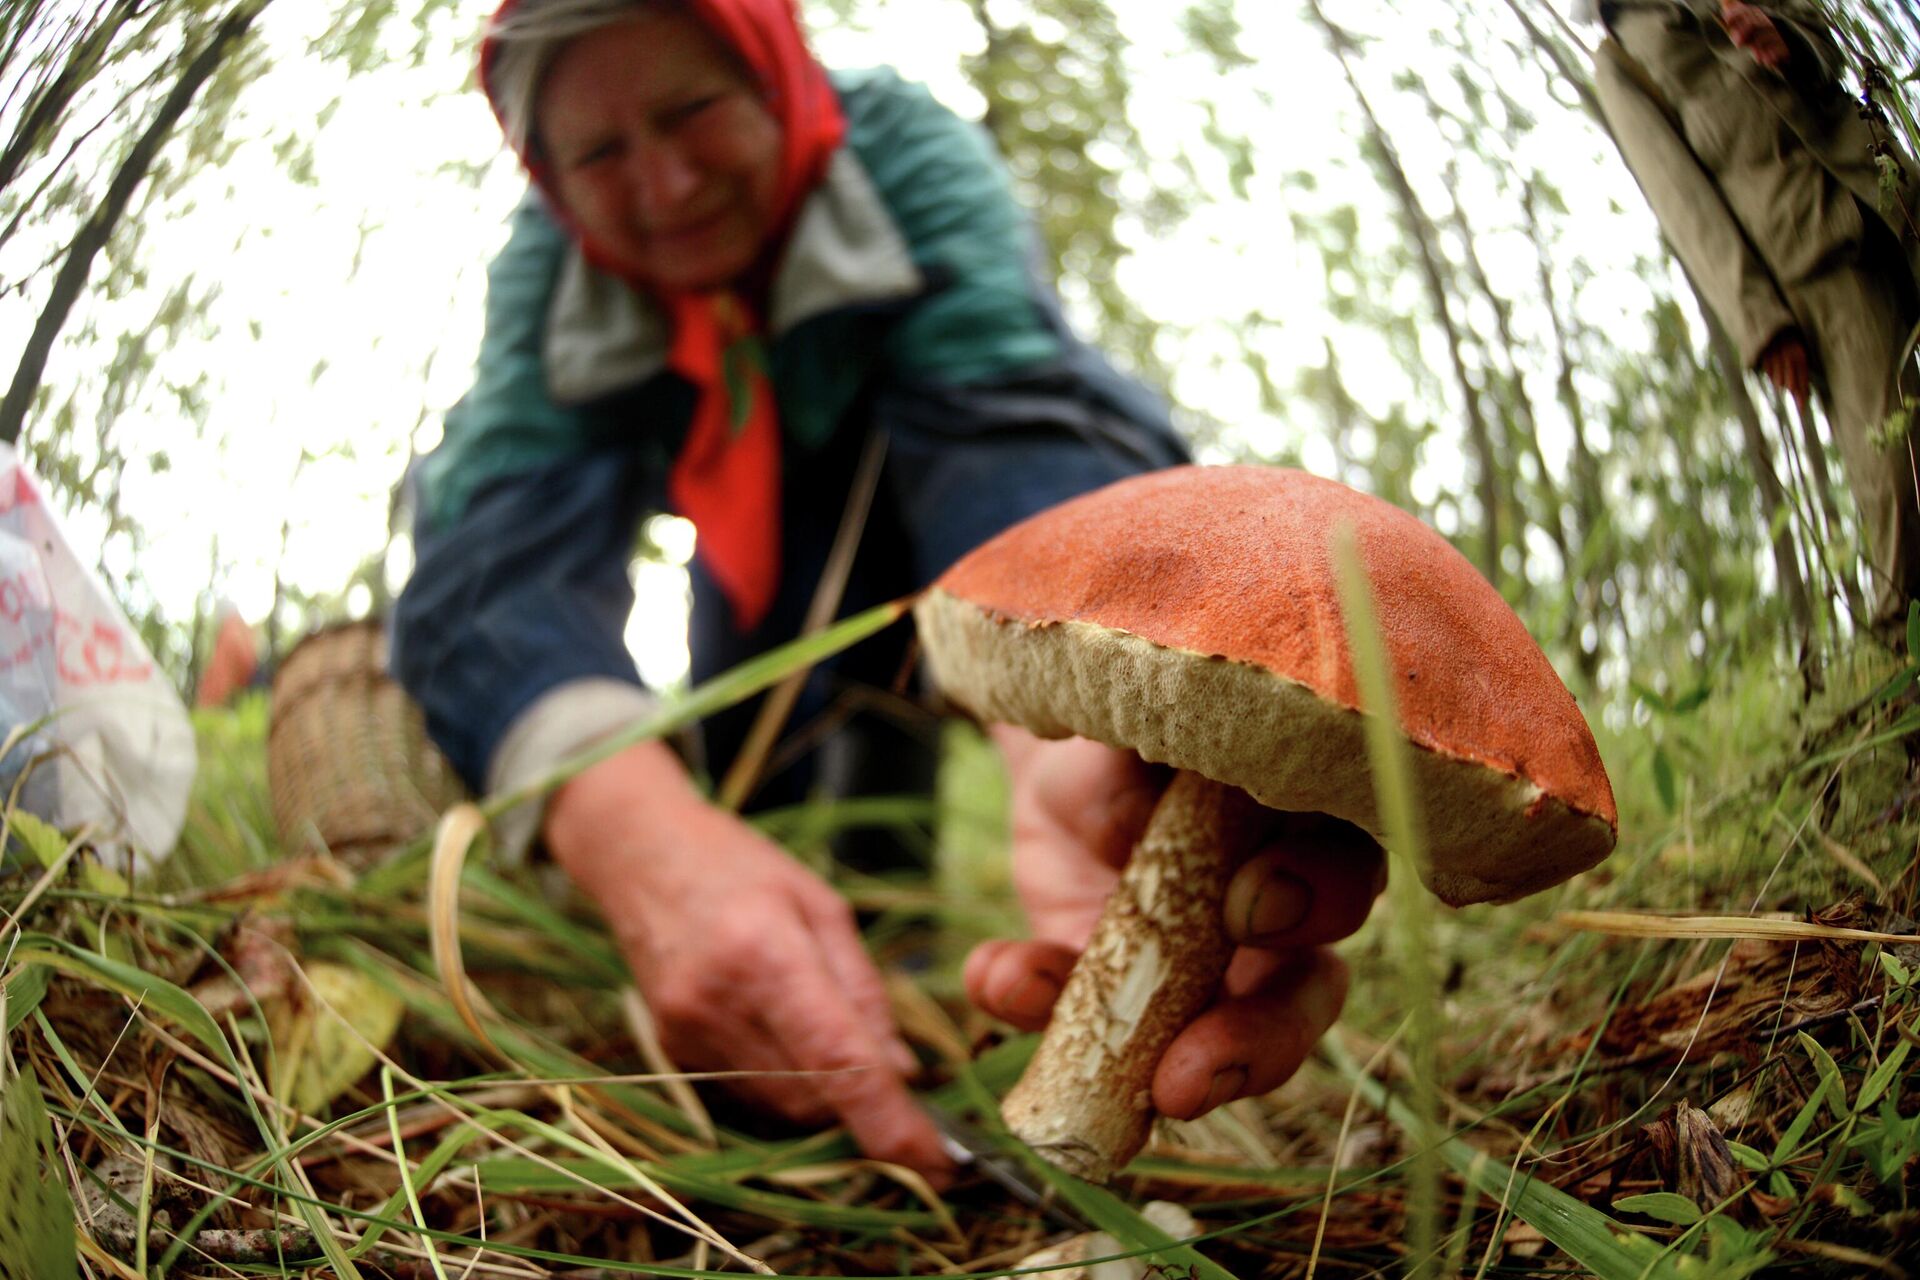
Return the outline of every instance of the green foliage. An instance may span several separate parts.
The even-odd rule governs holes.
[[[50,1125],[35,1074],[14,1070],[7,1047],[0,1043],[0,1276],[8,1280],[70,1280],[78,1274],[72,1202],[60,1174]]]
[[[1849,1147],[1860,1153],[1876,1180],[1884,1187],[1898,1188],[1907,1168],[1920,1154],[1920,1112],[1902,1117],[1893,1097],[1882,1098],[1871,1119],[1858,1125],[1848,1140]]]
[[[1689,1198],[1670,1192],[1655,1192],[1615,1198],[1611,1206],[1621,1212],[1639,1214],[1671,1225],[1690,1226],[1702,1219],[1701,1210]]]
[[[269,703],[264,692],[243,693],[230,707],[194,710],[198,765],[184,829],[174,853],[156,869],[155,888],[181,891],[195,885],[218,883],[245,873],[265,869],[283,858],[269,801],[266,756]]]
[[[314,182],[312,136],[255,137],[246,106],[274,69],[265,44],[248,27],[272,0],[23,1],[0,7],[0,99],[15,108],[0,127],[0,287],[48,343],[44,370],[28,357],[0,367],[0,382],[24,416],[23,451],[54,499],[86,530],[103,576],[162,666],[186,684],[193,664],[191,626],[177,601],[163,608],[148,577],[150,513],[128,509],[123,495],[146,475],[163,474],[170,460],[151,438],[127,438],[129,424],[215,438],[232,425],[214,421],[218,387],[206,372],[180,374],[172,353],[223,338],[211,319],[219,288],[195,280],[197,261],[152,262],[148,246],[157,227],[192,216],[216,179],[244,150],[258,143],[295,184]],[[342,7],[306,52],[356,75],[394,63],[415,65],[451,43],[444,28],[454,0],[368,0]],[[62,271],[91,268],[78,305],[57,287]],[[123,215],[102,202],[107,189],[121,180],[135,183]],[[184,112],[167,126],[167,100],[190,88]],[[219,53],[202,83],[196,59],[210,50]]]
[[[983,52],[965,60],[966,73],[987,101],[985,120],[1038,222],[1064,293],[1092,313],[1100,342],[1147,376],[1165,381],[1153,349],[1154,329],[1118,284],[1117,269],[1128,254],[1128,235],[1157,235],[1181,215],[1182,202],[1176,193],[1157,185],[1131,198],[1123,197],[1123,175],[1140,175],[1149,163],[1128,108],[1130,85],[1124,58],[1128,45],[1106,0],[1021,0],[1017,23],[997,21],[998,7],[976,0],[972,6],[986,38]],[[1230,40],[1217,21],[1206,31]]]

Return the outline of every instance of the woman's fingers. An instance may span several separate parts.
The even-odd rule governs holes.
[[[1078,954],[1062,944],[1039,941],[992,940],[975,947],[966,960],[962,978],[969,998],[980,1009],[1023,1030],[1038,1030],[1045,1026]]]
[[[911,1077],[920,1066],[896,1027],[885,984],[860,939],[852,909],[842,897],[827,891],[803,899],[802,906],[826,967],[861,1018],[869,1035],[885,1052],[897,1073]]]
[[[1328,949],[1312,949],[1285,960],[1263,955],[1257,967],[1270,967],[1265,979],[1243,995],[1226,995],[1182,1032],[1163,1055],[1152,1085],[1154,1106],[1164,1115],[1190,1120],[1230,1100],[1269,1092],[1291,1077],[1337,1018],[1347,993],[1347,965]]]
[[[1289,1078],[1337,1017],[1345,998],[1348,980],[1346,964],[1329,950],[1317,948],[1294,953],[1241,949],[1232,962],[1219,1000],[1176,1038],[1163,1057],[1152,1084],[1155,1107],[1165,1114],[1188,1120],[1234,1098],[1267,1092]],[[1036,942],[995,941],[982,944],[967,959],[964,975],[968,995],[981,1009],[1025,1031],[1042,1029],[1076,956],[1069,948]]]
[[[953,1166],[927,1113],[916,1104],[885,1043],[875,1038],[821,956],[797,956],[795,965],[783,972],[764,974],[764,983],[749,998],[783,1053],[803,1070],[818,1073],[805,1079],[810,1090],[840,1119],[863,1152],[871,1157],[915,1168],[942,1186],[951,1176]]]
[[[1229,937],[1239,944],[1274,949],[1293,949],[1320,945],[1347,937],[1361,926],[1386,880],[1385,854],[1369,836],[1348,824],[1329,821],[1297,832],[1285,832],[1245,863],[1230,881],[1223,905],[1224,924]]]

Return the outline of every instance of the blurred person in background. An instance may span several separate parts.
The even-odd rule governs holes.
[[[261,686],[259,647],[253,630],[232,603],[222,599],[216,610],[217,628],[214,643],[205,668],[199,680],[194,699],[196,707],[206,708],[223,706],[242,690]]]
[[[1910,354],[1920,315],[1920,174],[1842,85],[1843,56],[1821,11],[1806,0],[1601,0],[1593,11],[1609,32],[1594,62],[1596,93],[1618,144],[1678,256],[1747,364],[1798,400],[1817,392],[1824,402],[1858,506],[1872,590],[1872,625],[1896,627],[1920,591],[1920,502],[1915,486],[1916,433],[1908,406],[1919,391]]]
[[[842,603],[846,613],[908,594],[1000,529],[1066,498],[1187,456],[1163,405],[1073,335],[1039,272],[1039,243],[985,135],[888,70],[827,74],[808,52],[788,0],[520,0],[497,13],[482,47],[482,83],[532,182],[491,271],[486,331],[473,390],[448,416],[443,444],[419,467],[418,563],[395,614],[394,665],[450,759],[478,792],[509,790],[652,709],[622,637],[634,599],[628,573],[642,519],[668,510],[697,526],[690,649],[696,681],[797,636],[871,440],[884,440],[884,458]],[[944,1178],[949,1164],[906,1084],[916,1068],[845,901],[818,877],[699,790],[682,758],[654,741],[632,747],[582,773],[499,839],[511,856],[537,838],[606,916],[679,1066],[779,1073],[743,1083],[750,1098],[798,1122],[842,1121],[867,1153]],[[1229,931],[1250,949],[1219,1012],[1168,1050],[1153,1087],[1159,1110],[1184,1118],[1280,1084],[1339,1012],[1347,976],[1326,945],[1358,928],[1384,878],[1379,852],[1319,838],[1310,826],[1267,847],[1240,873]],[[1034,937],[986,943],[968,959],[966,985],[976,1004],[1023,1029],[1041,1026],[1164,780],[1125,754],[1085,740],[1050,741],[998,730],[1011,781],[1015,877]],[[839,656],[809,678],[795,720],[815,718],[848,684],[893,685],[908,655],[900,629]],[[706,762],[718,775],[741,748],[753,703],[704,724]],[[757,790],[760,805],[802,799],[811,779],[806,761]],[[904,749],[882,741],[867,756],[884,764]]]

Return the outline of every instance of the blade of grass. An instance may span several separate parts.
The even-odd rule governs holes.
[[[138,1017],[151,1019],[157,1016],[180,1027],[209,1051],[209,1062],[219,1063],[236,1081],[257,1086],[238,1088],[238,1098],[255,1125],[262,1142],[272,1151],[283,1149],[282,1135],[260,1107],[257,1095],[265,1092],[233,1048],[238,1039],[230,1042],[208,1012],[183,989],[153,974],[58,939],[39,935],[23,935],[15,959],[45,966],[121,993],[136,1002]],[[323,1211],[299,1199],[294,1187],[270,1183],[267,1188],[277,1196],[295,1198],[300,1216],[313,1233],[334,1272],[344,1280],[360,1280],[360,1273],[343,1249]],[[275,1158],[271,1167],[290,1182],[298,1181],[298,1172]],[[185,1051],[183,1042],[173,1042]]]
[[[934,803],[926,797],[906,796],[861,796],[844,799],[816,801],[758,812],[748,819],[749,824],[775,840],[785,841],[797,838],[824,839],[848,830],[865,827],[920,829],[929,826],[935,817]]]
[[[911,597],[888,602],[842,620],[815,635],[801,637],[739,665],[672,700],[627,729],[566,760],[518,789],[488,797],[480,807],[490,821],[517,806],[544,797],[588,768],[640,742],[657,739],[732,706],[764,690],[797,671],[817,663],[893,625],[911,608]],[[421,878],[430,849],[431,832],[361,878],[360,891],[377,896],[397,896]]]
[[[1667,916],[1617,911],[1563,911],[1553,918],[1565,928],[1622,936],[1666,939],[1723,938],[1769,941],[1854,941],[1904,945],[1920,944],[1920,935],[1888,933],[1787,920],[1772,920],[1741,916]]]
[[[25,934],[14,956],[16,963],[38,965],[118,991],[187,1031],[225,1065],[239,1073],[227,1040],[206,1010],[184,990],[162,978],[51,936]]]
[[[393,1073],[391,1067],[383,1065],[379,1073],[383,1100],[385,1104],[396,1171],[401,1191],[415,1223],[423,1228],[426,1224],[426,1218],[416,1190],[414,1170],[408,1166],[405,1141],[398,1122],[398,1111],[394,1105]],[[422,1242],[428,1256],[428,1260],[438,1280],[448,1280],[438,1253],[430,1237],[423,1237]]]
[[[296,1214],[303,1222],[337,1280],[365,1280],[356,1263],[349,1255],[336,1227],[301,1167],[283,1158],[275,1158],[268,1169],[276,1176],[276,1199],[285,1199],[290,1191],[305,1193],[295,1204]],[[261,1096],[282,1103],[267,1084],[270,1077],[255,1064],[233,1014],[228,1013],[228,1025],[232,1034],[230,1058],[236,1065],[237,1078],[244,1087],[241,1095],[249,1100]],[[281,1128],[261,1130],[263,1138],[278,1139],[277,1145],[284,1147],[288,1124],[294,1122],[289,1110],[283,1105],[273,1113]],[[275,1240],[276,1252],[282,1248],[279,1239]],[[271,1037],[265,1044],[272,1046]]]
[[[50,974],[45,968],[35,965],[26,965],[12,969],[0,983],[0,988],[4,988],[5,1021],[4,1032],[10,1035],[20,1023],[38,1008],[44,999],[50,982]]]
[[[409,1013],[430,1023],[437,1031],[469,1047],[478,1048],[459,1019],[450,1012],[442,986],[399,964],[361,939],[344,940],[331,954],[381,981],[404,1001]],[[587,1060],[556,1045],[515,1022],[497,1022],[491,1030],[517,1063],[537,1078],[598,1080],[608,1074]],[[691,1122],[676,1108],[642,1088],[611,1082],[591,1086],[624,1108],[669,1132],[698,1139]],[[730,1143],[754,1145],[741,1136],[727,1132]]]
[[[456,1124],[428,1154],[413,1167],[412,1180],[421,1184],[431,1185],[467,1145],[490,1134],[483,1125],[469,1121]],[[388,1231],[388,1227],[376,1221],[370,1223],[358,1244],[350,1251],[356,1258],[365,1256]],[[410,1184],[394,1192],[380,1211],[383,1218],[396,1219],[411,1193]],[[397,1117],[402,1097],[386,1098],[386,1108],[390,1117]],[[416,1225],[425,1226],[424,1219],[416,1216]]]
[[[1871,736],[1811,756],[1800,762],[1793,770],[1793,776],[1800,776],[1834,762],[1850,758],[1877,747],[1903,741],[1920,730],[1920,709],[1906,713],[1885,730]]]
[[[1412,1080],[1411,1123],[1405,1128],[1415,1148],[1408,1172],[1407,1246],[1413,1276],[1426,1277],[1437,1262],[1440,1209],[1440,1161],[1435,1147],[1440,1135],[1437,1071],[1438,997],[1430,908],[1424,887],[1429,867],[1413,789],[1412,773],[1393,691],[1393,674],[1380,631],[1356,530],[1349,522],[1333,530],[1332,551],[1350,655],[1365,722],[1369,761],[1388,853],[1403,864],[1389,879],[1388,894],[1394,913],[1396,956],[1408,1018],[1406,1049]]]
[[[776,1220],[828,1228],[883,1232],[901,1228],[920,1230],[939,1225],[938,1215],[928,1211],[869,1208],[810,1199],[741,1186],[723,1179],[692,1174],[670,1161],[652,1166],[652,1176],[669,1189],[727,1208]],[[632,1172],[597,1154],[579,1154],[570,1158],[557,1158],[549,1164],[515,1156],[495,1156],[474,1161],[471,1168],[485,1191],[497,1194],[550,1194],[580,1191],[583,1180],[605,1187],[631,1188],[641,1185]]]
[[[175,1161],[181,1168],[195,1167],[230,1179],[236,1187],[268,1192],[322,1215],[330,1213],[348,1220],[378,1225],[388,1231],[428,1237],[443,1245],[488,1250],[518,1259],[582,1268],[595,1268],[599,1273],[667,1276],[695,1280],[737,1280],[740,1273],[571,1254],[467,1236],[411,1223],[382,1213],[324,1201],[315,1196],[227,1168],[178,1148],[154,1143],[154,1151]],[[50,1113],[94,1131],[102,1129],[100,1122],[50,1106]],[[290,1146],[270,1153],[268,1157],[256,1162],[256,1166],[287,1159],[295,1148]],[[356,1123],[381,1109],[376,1106],[344,1119]],[[172,1264],[165,1258],[161,1259],[161,1271]],[[186,1233],[175,1245],[185,1248]],[[402,1095],[397,1101],[426,1094]]]
[[[0,911],[6,927],[0,933],[11,941],[14,937],[23,935],[25,919],[41,896],[61,878],[68,863],[85,842],[92,828],[83,828],[60,852],[54,854],[32,886],[11,912]],[[0,823],[0,849],[4,849],[7,835],[16,825],[22,832],[32,829],[29,824],[39,822],[29,814],[8,811]],[[41,822],[39,828],[50,830]],[[41,851],[35,844],[36,856]]]
[[[83,1070],[53,1026],[42,1013],[36,1013],[35,1024],[60,1065],[76,1087],[82,1101],[99,1113],[105,1121],[126,1137],[132,1137],[108,1102],[98,1093],[95,1081]]]
[[[695,1242],[715,1247],[756,1273],[769,1274],[773,1268],[735,1246],[695,1212],[687,1203],[675,1198],[645,1167],[648,1162],[638,1160],[618,1150],[598,1128],[586,1121],[574,1104],[574,1091],[563,1088],[555,1091],[563,1116],[584,1138],[576,1139],[556,1125],[535,1132],[546,1132],[550,1141],[582,1154],[591,1153],[632,1180],[640,1189],[667,1206],[671,1212],[657,1219],[684,1232]]]
[[[1312,1280],[1316,1274],[1327,1225],[1336,1192],[1336,1182],[1340,1167],[1337,1156],[1346,1146],[1361,1095],[1356,1087],[1349,1095],[1334,1146],[1336,1158],[1328,1172],[1307,1266],[1307,1280]],[[1361,1073],[1368,1076],[1392,1049],[1406,1029],[1405,1020],[1386,1041],[1382,1042],[1363,1068]]]
[[[557,945],[581,965],[593,971],[597,981],[612,987],[621,986],[630,980],[626,967],[605,935],[583,927],[568,918],[540,896],[526,892],[483,865],[475,864],[464,869],[463,880],[467,886],[484,894],[532,929],[543,945]]]
[[[1481,1151],[1456,1136],[1439,1143],[1438,1152],[1460,1177],[1541,1233],[1546,1239],[1602,1280],[1680,1280],[1675,1267],[1664,1261],[1650,1262],[1622,1240],[1632,1234],[1622,1223],[1544,1182],[1529,1177],[1510,1188],[1508,1167],[1502,1161],[1486,1159]],[[1322,1048],[1341,1075],[1356,1084],[1369,1103],[1405,1130],[1416,1118],[1406,1102],[1390,1093],[1385,1084],[1365,1074],[1335,1037],[1322,1040]]]
[[[461,1022],[484,1052],[507,1065],[518,1065],[497,1045],[479,1016],[484,1011],[494,1023],[502,1022],[477,987],[467,978],[459,942],[458,894],[466,853],[486,829],[486,821],[478,806],[462,802],[444,813],[436,827],[431,859],[429,901],[431,952],[441,984]]]
[[[7,1201],[0,1205],[0,1273],[47,1280],[70,1280],[78,1273],[75,1252],[74,1209],[65,1180],[53,1173],[50,1158],[55,1149],[47,1108],[31,1065],[17,1071],[7,1044],[0,1041],[0,1187],[6,1191]]]
[[[519,789],[490,797],[481,807],[490,820],[517,805],[550,793],[588,768],[642,741],[652,740],[732,706],[892,625],[911,607],[911,598],[889,602],[842,620],[812,636],[804,636],[743,663],[687,693],[684,698],[669,703],[629,729],[569,759]]]

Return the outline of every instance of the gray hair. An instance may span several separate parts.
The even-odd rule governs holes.
[[[494,47],[486,88],[500,116],[510,145],[522,155],[532,155],[538,144],[534,123],[535,105],[544,78],[564,47],[577,38],[619,22],[645,8],[668,0],[521,0],[491,26],[487,37]]]

